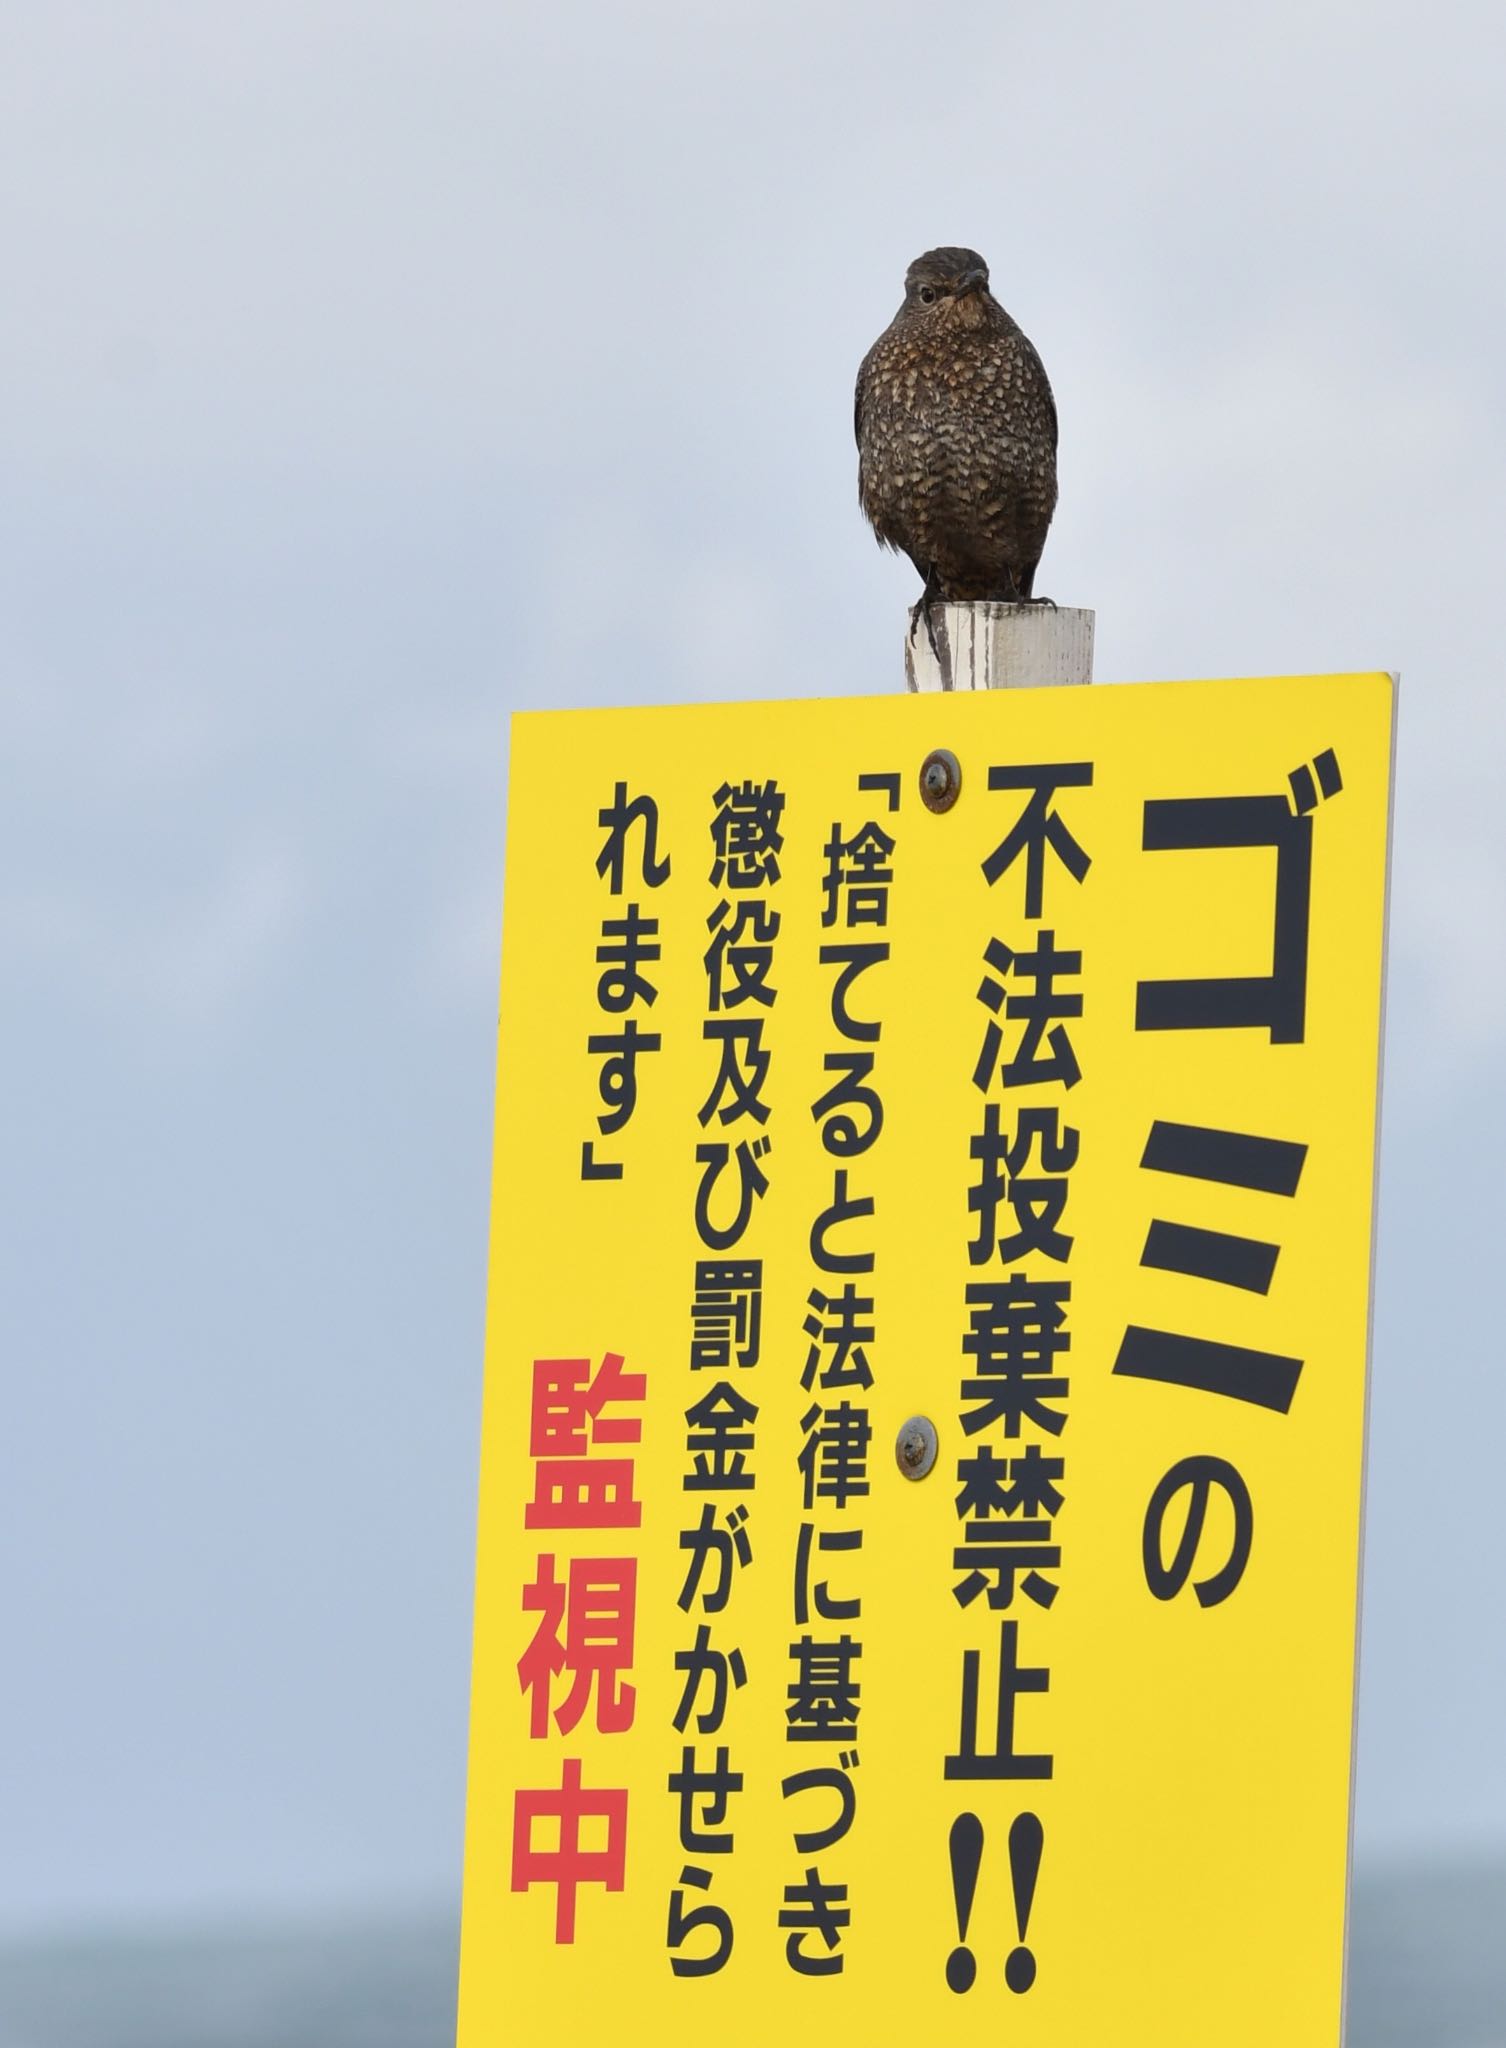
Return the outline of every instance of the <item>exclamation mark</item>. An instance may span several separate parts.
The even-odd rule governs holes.
[[[1029,1990],[1036,1977],[1036,1962],[1032,1951],[1024,1945],[1043,1849],[1043,1828],[1040,1819],[1032,1813],[1021,1813],[1012,1824],[1009,1835],[1009,1850],[1016,1919],[1020,1942],[1010,1953],[1005,1962],[1005,1980],[1011,1991],[1020,1994]]]
[[[965,1944],[983,1850],[983,1830],[981,1821],[974,1813],[964,1813],[957,1817],[950,1830],[949,1848],[959,1944],[949,1955],[946,1966],[946,1980],[952,1992],[963,1993],[970,1989],[976,1977],[976,1963],[973,1953]]]

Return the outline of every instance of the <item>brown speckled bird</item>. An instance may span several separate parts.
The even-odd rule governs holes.
[[[912,614],[911,631],[932,600],[1034,602],[1031,587],[1056,502],[1057,417],[1047,375],[1031,342],[989,291],[987,266],[973,250],[943,246],[918,257],[906,271],[904,303],[859,367],[855,401],[860,503],[880,543],[908,554],[926,584]]]

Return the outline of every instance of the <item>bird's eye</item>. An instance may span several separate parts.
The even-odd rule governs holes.
[[[938,292],[932,287],[927,285],[920,288],[918,295],[920,300],[923,304],[930,305],[935,301]]]

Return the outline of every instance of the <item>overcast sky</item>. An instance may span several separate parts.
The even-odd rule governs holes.
[[[1062,419],[1062,498],[1038,586],[1096,611],[1102,680],[1391,667],[1403,672],[1357,1828],[1365,1858],[1506,1849],[1499,1284],[1506,1217],[1506,699],[1501,672],[1506,15],[1498,5],[861,5],[507,6],[450,0],[0,0],[0,952],[6,1056],[0,1080],[0,1756],[0,1923],[455,1894],[460,1852],[507,716],[518,707],[895,689],[910,566],[878,553],[856,510],[851,380],[921,248],[970,243],[1047,362]]]

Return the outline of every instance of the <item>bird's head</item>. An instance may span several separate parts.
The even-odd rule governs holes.
[[[959,247],[942,247],[930,250],[913,261],[906,272],[903,314],[908,318],[951,328],[987,325],[992,304],[987,265],[976,251]]]

